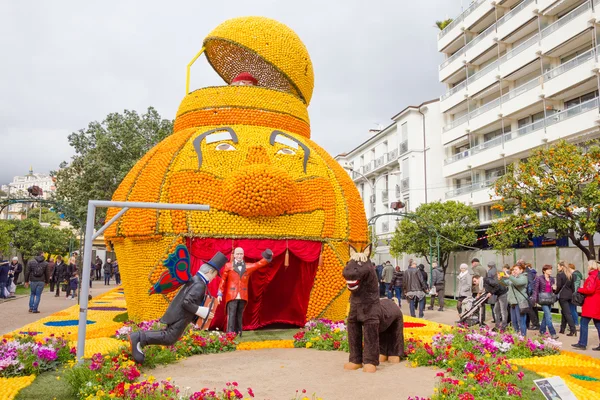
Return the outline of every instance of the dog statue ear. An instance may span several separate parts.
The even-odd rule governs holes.
[[[349,251],[350,259],[352,259],[355,254],[359,252],[350,244],[349,247]]]
[[[365,254],[367,258],[369,258],[372,250],[372,243],[371,243],[365,247],[362,252],[363,253]]]

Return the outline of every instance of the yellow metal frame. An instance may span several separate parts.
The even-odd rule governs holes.
[[[205,47],[202,47],[202,48],[190,62],[187,66],[186,73],[186,95],[190,93],[189,87],[190,85],[190,71],[191,67],[199,57],[205,50]]]

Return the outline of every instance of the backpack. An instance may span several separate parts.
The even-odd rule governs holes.
[[[34,277],[39,278],[44,277],[45,273],[45,265],[36,261],[34,265],[32,267],[32,273]]]

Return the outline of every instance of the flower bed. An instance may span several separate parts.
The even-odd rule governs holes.
[[[529,339],[510,333],[497,333],[486,328],[476,329],[463,329],[459,328],[434,335],[431,339],[431,343],[415,339],[409,339],[405,348],[412,366],[434,366],[443,368],[445,372],[439,372],[440,383],[435,390],[434,399],[455,399],[464,400],[486,398],[524,397],[526,393],[537,390],[530,379],[524,379],[525,373],[510,359],[530,357],[540,358],[557,354],[560,350],[560,343],[549,338]]]
[[[42,372],[55,369],[60,365],[75,359],[75,349],[69,346],[68,342],[64,338],[56,337],[41,339],[35,334],[27,334],[25,335],[20,335],[11,340],[3,339],[0,343],[0,377],[16,377],[21,376],[36,375]]]

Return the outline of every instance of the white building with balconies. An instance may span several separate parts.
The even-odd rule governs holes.
[[[369,220],[376,215],[394,212],[390,207],[391,202],[402,201],[405,205],[404,211],[414,211],[420,204],[443,199],[446,188],[446,181],[442,174],[443,149],[440,138],[441,122],[440,101],[436,99],[417,106],[409,106],[393,117],[393,122],[382,130],[371,130],[369,138],[351,151],[338,155],[335,159],[347,169],[357,187],[365,205],[366,216]],[[372,227],[378,240],[376,262],[382,262],[390,259],[388,242],[394,233],[398,218],[393,216],[383,216],[376,219]]]
[[[573,141],[583,141],[600,136],[598,95],[600,65],[598,55],[599,47],[600,0],[476,0],[438,35],[438,50],[448,57],[439,67],[439,80],[446,85],[447,91],[441,96],[439,105],[443,116],[442,140],[444,156],[443,176],[448,180],[448,190],[445,194],[444,199],[462,201],[478,209],[481,223],[485,224],[498,216],[489,208],[493,200],[490,188],[494,181],[505,172],[506,166],[525,158],[533,148],[562,139]]]

